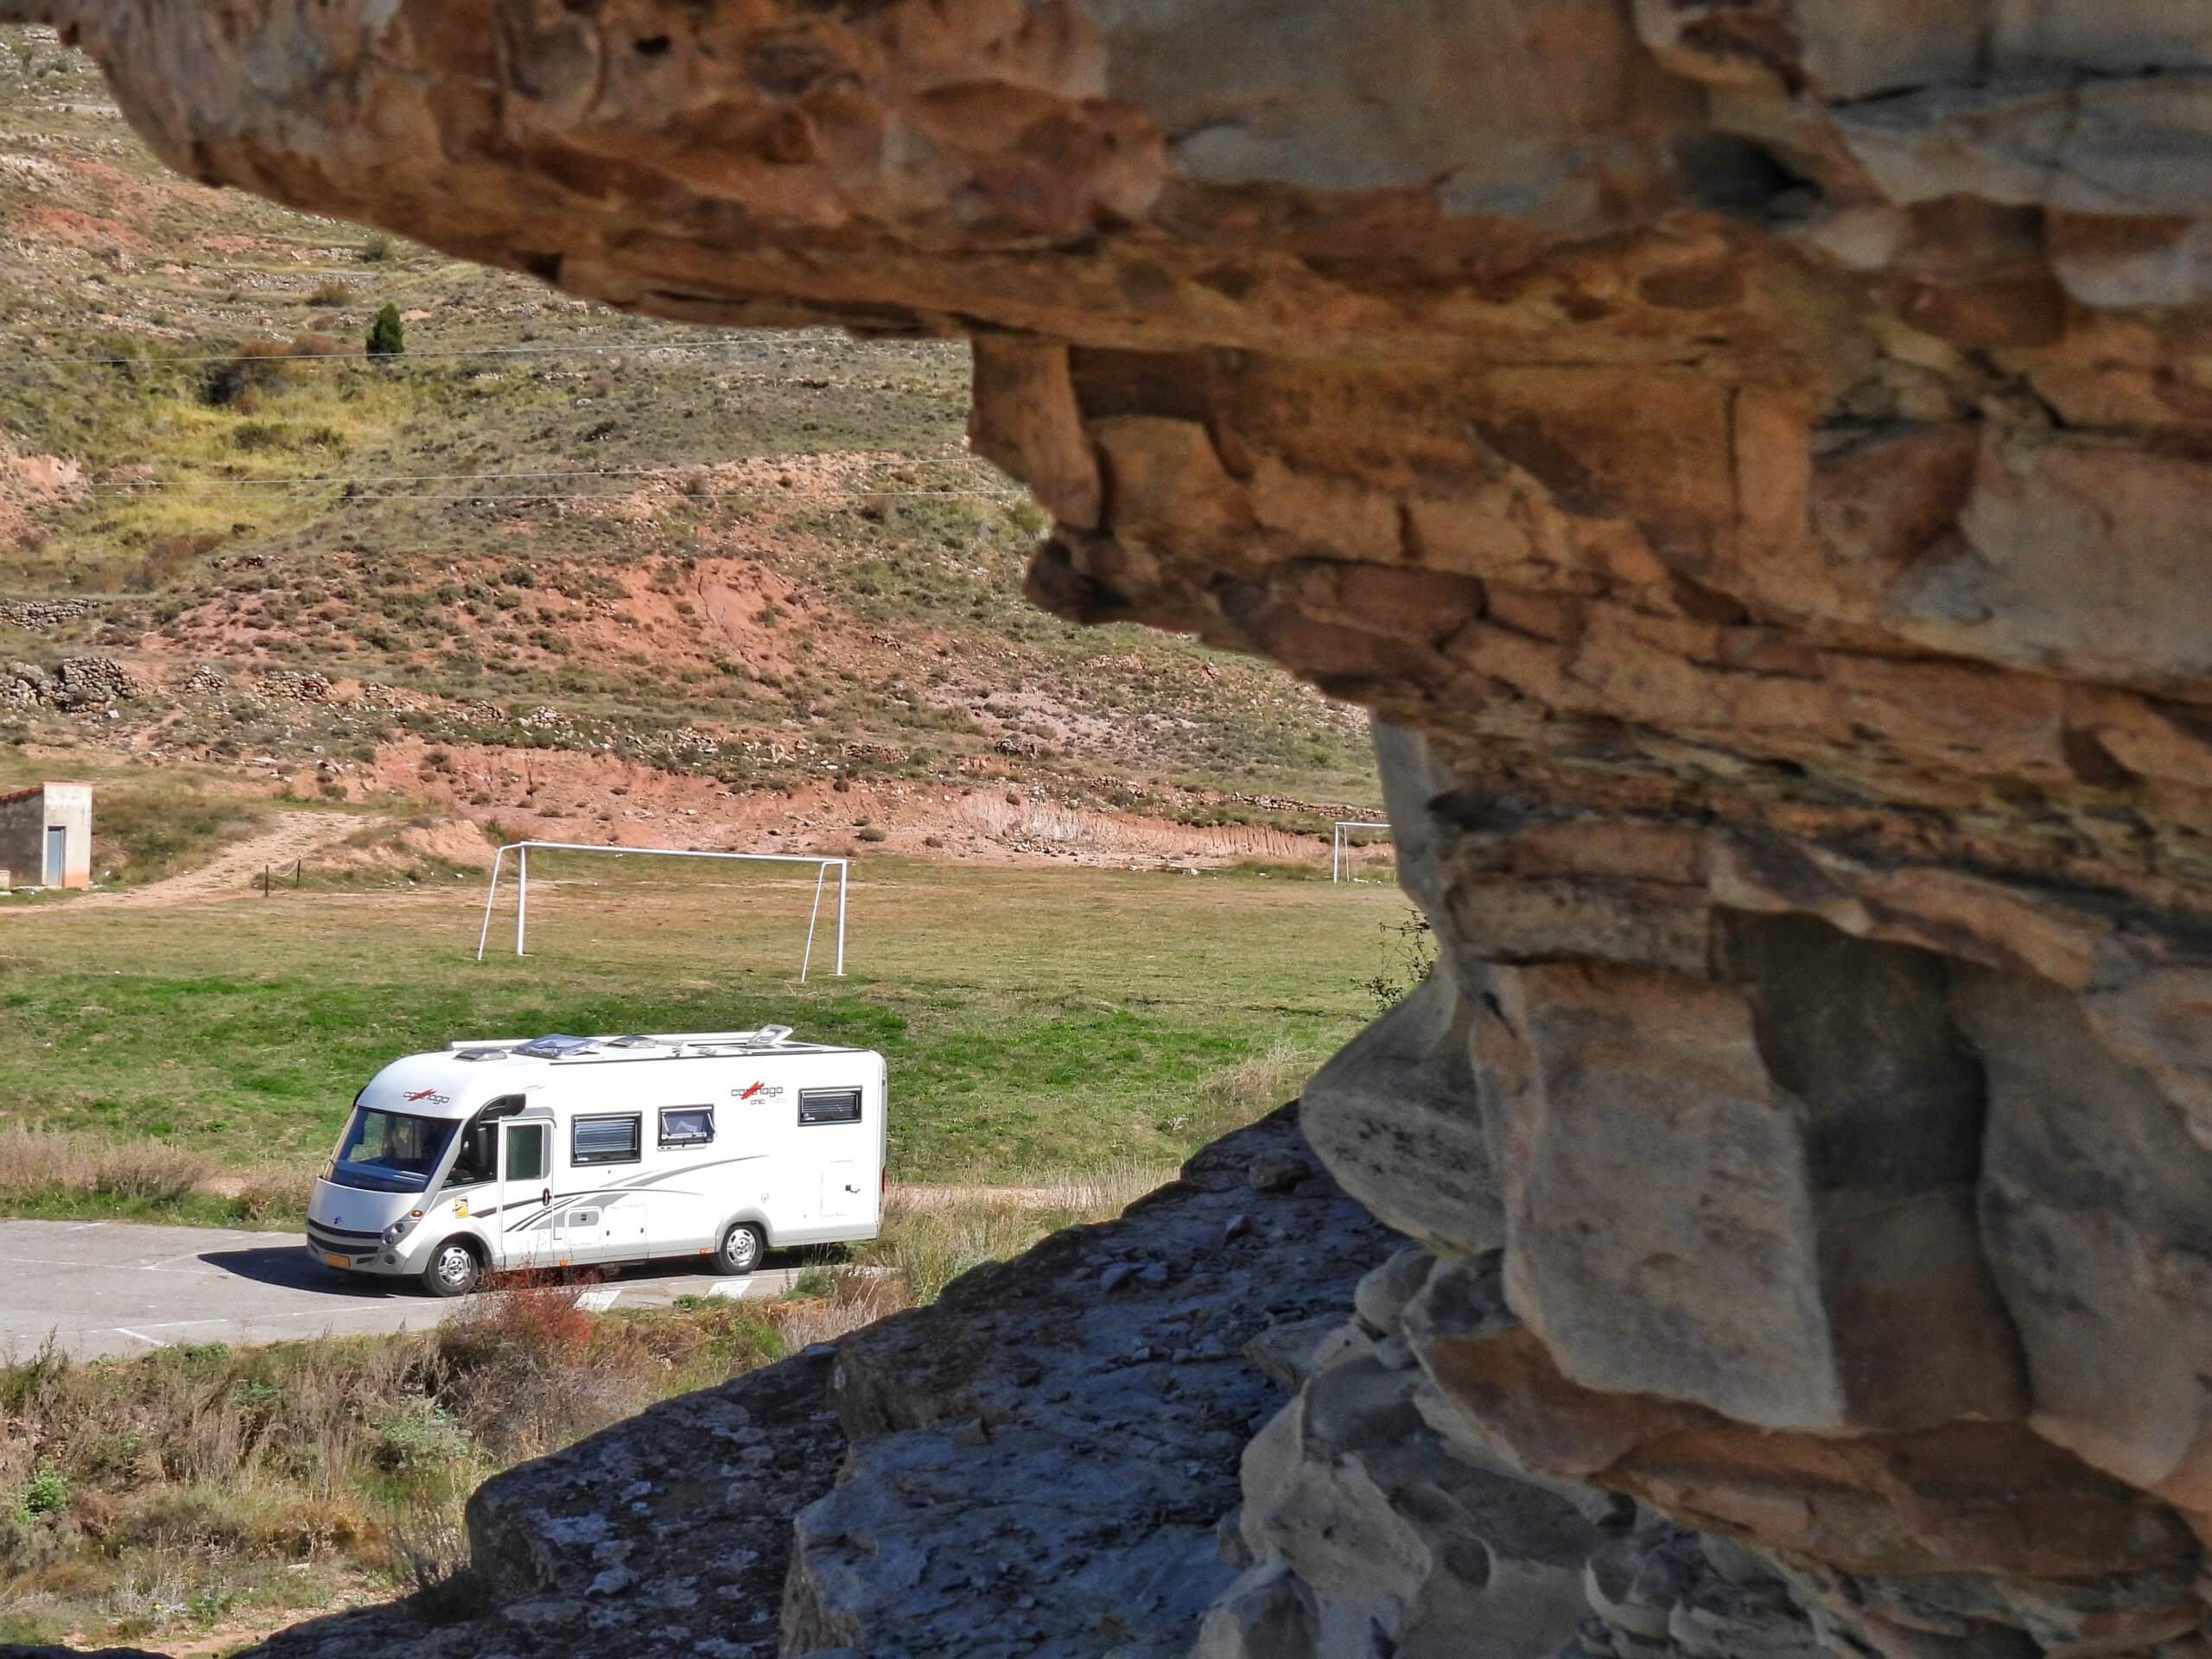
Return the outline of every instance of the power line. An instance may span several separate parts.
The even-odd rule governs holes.
[[[626,492],[609,491],[504,491],[398,492],[359,491],[343,498],[347,504],[399,500],[476,502],[573,500],[625,501],[632,498]],[[823,499],[839,501],[885,499],[983,499],[1019,500],[1027,499],[1027,493],[1019,490],[950,489],[893,491],[862,489],[824,493]],[[758,496],[758,489],[684,491],[689,499],[716,499]],[[183,499],[204,499],[205,494],[221,493],[219,488],[204,492],[178,492]],[[162,492],[143,492],[142,496],[156,499]],[[270,499],[265,495],[247,495],[243,499]],[[108,499],[129,499],[118,494]]]
[[[585,478],[657,478],[676,480],[701,476],[704,471],[724,465],[753,462],[772,466],[838,460],[849,452],[798,452],[790,455],[747,455],[691,465],[640,467],[579,468],[426,474],[312,474],[208,480],[208,485],[221,487],[301,487],[320,485],[414,483]],[[979,456],[955,455],[934,457],[903,457],[864,462],[862,466],[883,468],[938,466],[988,467]],[[97,492],[135,493],[174,488],[200,480],[152,480],[137,482],[97,483],[86,487]]]
[[[406,360],[480,357],[530,358],[533,357],[629,356],[654,353],[695,354],[716,352],[747,352],[762,361],[778,348],[737,341],[671,341],[620,346],[496,346],[409,349],[403,354]],[[377,362],[362,351],[350,349],[327,353],[223,353],[187,356],[118,355],[97,356],[26,355],[0,358],[0,367],[26,366],[103,365],[148,368],[239,363]]]

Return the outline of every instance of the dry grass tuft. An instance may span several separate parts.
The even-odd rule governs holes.
[[[306,1211],[314,1175],[311,1166],[268,1163],[233,1173],[213,1156],[168,1141],[112,1139],[91,1134],[16,1124],[0,1124],[0,1203],[35,1212],[42,1209],[100,1213],[158,1211],[179,1220],[296,1225]]]
[[[11,1124],[0,1126],[0,1198],[32,1198],[65,1191],[149,1204],[171,1203],[208,1188],[217,1172],[213,1160],[188,1148],[161,1141],[112,1141],[92,1135]]]
[[[955,1278],[988,1262],[1004,1261],[1029,1249],[1048,1234],[1068,1225],[1112,1218],[1138,1198],[1174,1178],[1174,1171],[1123,1159],[1039,1186],[993,1194],[988,1188],[975,1189],[971,1197],[939,1192],[910,1198],[893,1187],[887,1198],[881,1236],[862,1249],[862,1262],[886,1273],[899,1286],[908,1306],[933,1302]]]
[[[1280,1040],[1262,1052],[1202,1078],[1188,1121],[1181,1124],[1205,1144],[1254,1122],[1298,1095],[1323,1056],[1308,1047]]]
[[[239,1176],[220,1178],[213,1184],[213,1190],[223,1195],[234,1218],[249,1224],[264,1224],[285,1223],[296,1225],[307,1209],[315,1173],[309,1166],[272,1164],[249,1169]]]
[[[54,1639],[73,1630],[120,1638],[213,1623],[251,1591],[327,1600],[344,1584],[413,1592],[426,1607],[467,1599],[462,1506],[482,1478],[518,1459],[550,1452],[672,1394],[711,1384],[778,1356],[785,1341],[760,1309],[734,1303],[594,1317],[578,1305],[582,1284],[534,1281],[470,1299],[434,1331],[232,1350],[221,1344],[177,1347],[122,1362],[80,1363],[50,1344],[0,1374],[0,1638]]]
[[[913,1295],[905,1279],[878,1268],[847,1267],[830,1271],[831,1287],[826,1293],[791,1297],[770,1307],[767,1312],[787,1351],[795,1352],[816,1343],[833,1342],[855,1330],[915,1305]]]
[[[1120,1215],[1132,1203],[1178,1178],[1178,1168],[1124,1157],[1044,1185],[1051,1198],[1043,1208],[1066,1212],[1078,1219],[1089,1221],[1109,1219]]]

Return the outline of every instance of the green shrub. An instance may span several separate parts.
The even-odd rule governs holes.
[[[368,332],[365,348],[371,358],[392,358],[403,354],[405,349],[404,327],[396,304],[387,302],[378,312]]]
[[[798,1272],[786,1294],[795,1299],[822,1296],[832,1294],[837,1287],[836,1275],[828,1267],[817,1263],[808,1265]]]
[[[292,347],[276,339],[255,338],[241,342],[230,354],[212,365],[202,387],[205,402],[217,407],[237,406],[247,401],[250,396],[281,391],[288,378],[288,361],[296,355]]]
[[[465,1465],[474,1451],[467,1429],[438,1404],[424,1398],[404,1399],[373,1425],[379,1437],[372,1455],[376,1465],[388,1473],[424,1478],[448,1468]]]
[[[26,1518],[60,1513],[67,1508],[72,1484],[66,1473],[42,1464],[19,1491],[16,1508],[19,1516]]]
[[[1438,950],[1427,917],[1415,912],[1408,920],[1383,925],[1385,963],[1374,976],[1357,982],[1357,987],[1371,999],[1378,1017],[1389,1012],[1396,1003],[1420,986],[1434,965]]]

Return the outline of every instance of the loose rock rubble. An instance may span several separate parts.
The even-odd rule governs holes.
[[[99,607],[94,601],[85,600],[23,599],[0,601],[0,626],[29,632],[48,630],[97,613]]]
[[[329,677],[315,671],[285,669],[268,669],[257,673],[251,683],[249,696],[257,701],[267,702],[322,703],[330,701],[333,687]]]
[[[41,706],[73,712],[104,709],[114,704],[135,700],[143,693],[140,683],[122,664],[107,658],[81,657],[63,659],[50,671],[32,663],[18,661],[7,664],[4,681],[0,681],[0,706],[27,708]]]

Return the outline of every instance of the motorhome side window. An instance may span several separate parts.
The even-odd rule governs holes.
[[[494,1099],[479,1110],[464,1135],[447,1185],[455,1186],[486,1182],[497,1178],[497,1122],[523,1110],[524,1101],[523,1096],[512,1095]]]
[[[859,1122],[861,1118],[861,1091],[854,1090],[801,1090],[798,1097],[798,1122],[801,1126]]]
[[[709,1105],[663,1108],[659,1112],[658,1132],[659,1145],[664,1147],[698,1146],[710,1143],[714,1138],[714,1109]]]
[[[505,1130],[507,1166],[505,1177],[511,1181],[534,1181],[546,1179],[550,1173],[550,1125],[543,1122],[526,1122],[512,1125]]]
[[[639,1115],[577,1116],[572,1126],[571,1166],[617,1164],[639,1161],[642,1120]]]

